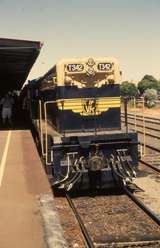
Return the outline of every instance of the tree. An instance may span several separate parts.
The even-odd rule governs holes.
[[[158,79],[156,79],[151,75],[145,75],[142,79],[138,84],[138,89],[141,95],[146,91],[144,90],[150,89],[154,89],[158,91],[160,90],[160,83],[156,80]]]
[[[135,84],[128,82],[129,81],[126,81],[122,82],[122,83],[120,87],[121,94],[122,96],[126,96],[131,98],[132,97],[137,97],[138,95],[138,90]]]
[[[158,94],[157,96],[157,90],[153,89],[146,89],[143,95],[144,97],[146,106],[150,108],[154,106],[155,106]]]
[[[157,92],[160,97],[160,79],[157,83]]]

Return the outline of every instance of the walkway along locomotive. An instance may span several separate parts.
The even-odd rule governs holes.
[[[30,103],[30,115],[35,126],[41,142],[42,155],[44,155],[46,160],[46,164],[52,168],[53,178],[52,184],[69,191],[73,186],[77,187],[89,184],[93,187],[107,187],[115,181],[120,181],[125,184],[131,183],[136,174],[135,170],[138,165],[138,150],[137,133],[133,132],[127,132],[121,128],[121,120],[120,79],[121,75],[118,62],[115,58],[107,57],[102,58],[89,58],[61,60],[43,76],[36,80],[30,81],[28,88],[28,99]]]

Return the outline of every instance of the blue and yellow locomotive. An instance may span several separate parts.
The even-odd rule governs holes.
[[[44,155],[47,165],[52,168],[53,179],[52,184],[69,191],[73,186],[78,187],[89,183],[93,187],[104,187],[108,186],[114,182],[131,183],[133,178],[136,176],[135,170],[138,165],[138,150],[137,133],[133,132],[128,132],[121,127],[121,110],[120,87],[120,79],[121,75],[118,62],[115,58],[106,57],[102,58],[93,58],[71,59],[63,60],[58,63],[42,77],[36,80],[31,81],[28,86],[28,97],[30,104],[30,113],[31,117],[40,139],[42,155]]]

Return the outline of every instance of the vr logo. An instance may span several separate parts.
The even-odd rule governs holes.
[[[86,99],[88,100],[84,100],[83,109],[83,113],[87,114],[88,115],[92,115],[96,114],[96,100],[94,99]]]

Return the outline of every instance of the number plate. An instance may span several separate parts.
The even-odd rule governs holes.
[[[84,67],[83,64],[68,64],[67,66],[67,70],[70,72],[79,72],[83,71]]]
[[[110,63],[99,63],[97,66],[98,70],[105,71],[110,71],[112,68],[112,64]]]

